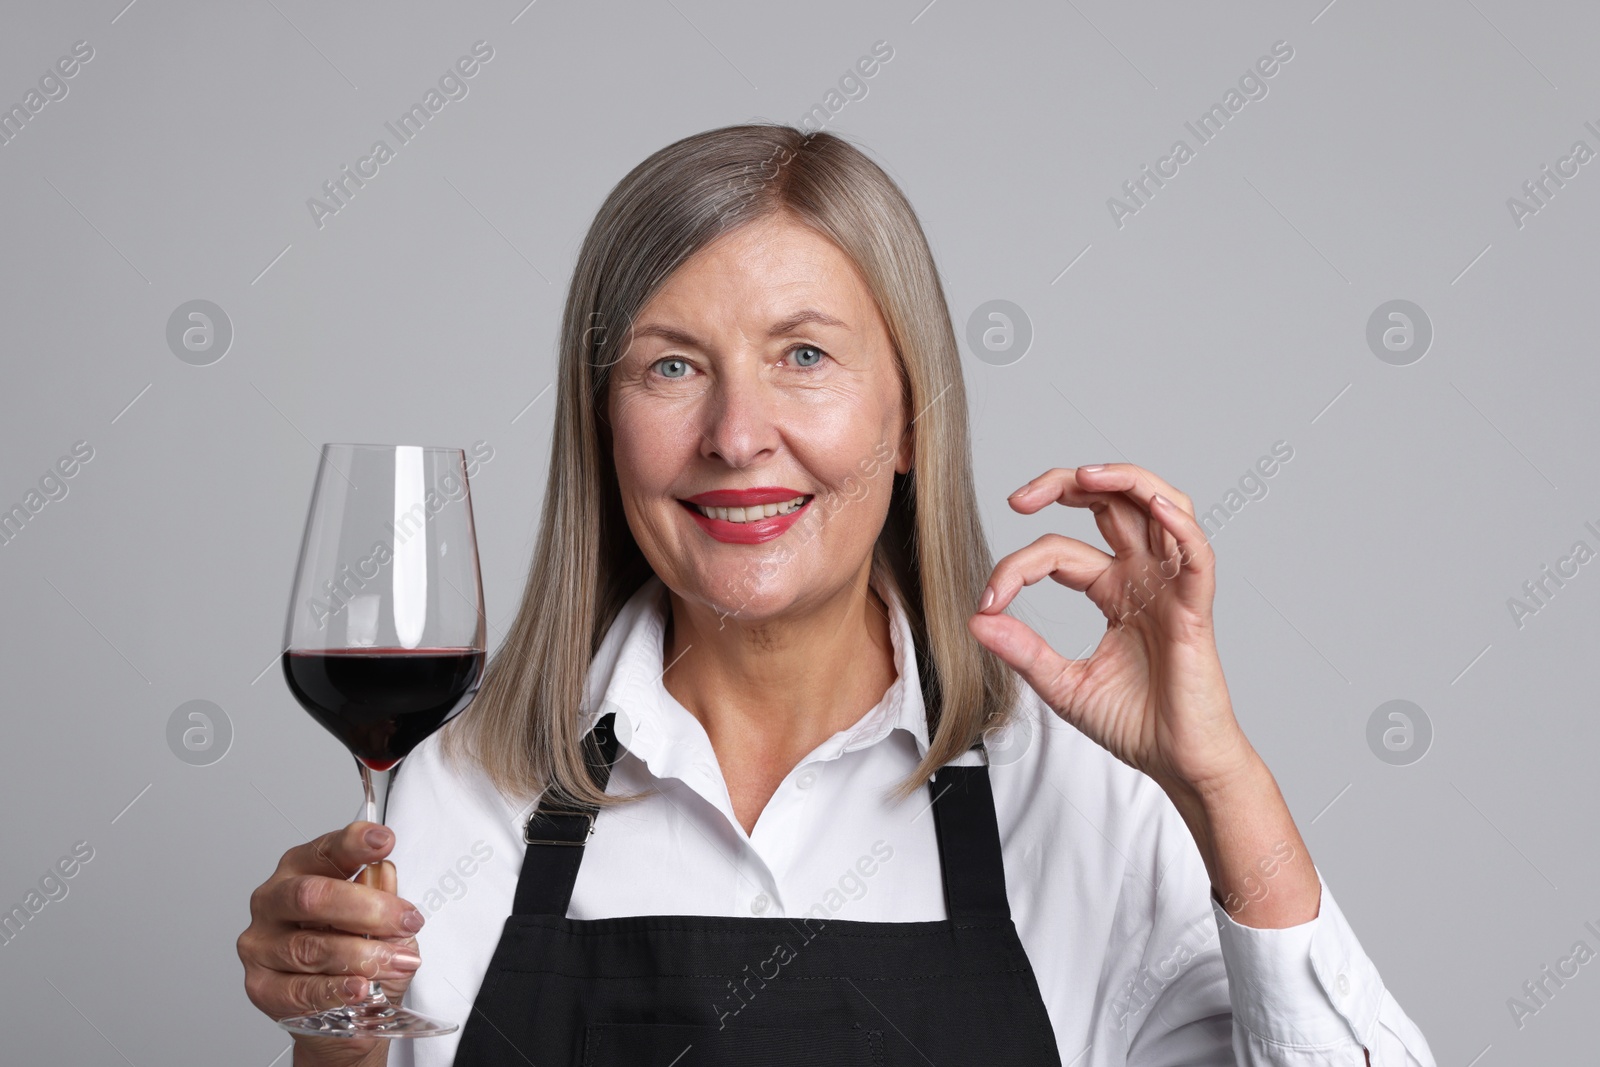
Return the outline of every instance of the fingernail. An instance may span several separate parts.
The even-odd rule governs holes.
[[[1158,492],[1153,494],[1153,500],[1165,506],[1172,506],[1172,502]]]
[[[367,831],[364,838],[368,846],[374,848],[381,848],[387,845],[391,839],[390,831],[382,827],[376,827]]]
[[[995,598],[995,594],[993,588],[986,585],[979,607],[979,612],[985,611],[993,602]]]
[[[1026,485],[1013,492],[1007,499],[1012,499],[1025,494],[1031,489],[1031,484]]]
[[[1078,470],[1088,472],[1097,472],[1105,469],[1105,464],[1092,464],[1090,465],[1083,465],[1078,468]]]
[[[390,967],[397,970],[407,972],[414,971],[420,967],[421,957],[413,951],[401,949],[393,952],[390,959]]]
[[[358,999],[363,998],[367,995],[369,988],[369,980],[363,977],[355,976],[343,980],[340,987],[340,994],[347,999]]]
[[[401,925],[407,932],[414,933],[420,930],[424,924],[425,920],[421,913],[415,909],[410,909],[404,914]]]

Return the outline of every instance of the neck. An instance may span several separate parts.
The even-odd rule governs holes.
[[[670,613],[664,638],[665,687],[704,727],[732,790],[736,776],[760,797],[760,806],[795,765],[826,738],[854,724],[880,701],[896,677],[888,607],[869,582],[870,559],[851,583],[829,599],[802,606],[777,618],[752,619],[721,615],[715,608],[670,594]]]

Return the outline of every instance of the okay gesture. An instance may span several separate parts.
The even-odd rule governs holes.
[[[1052,503],[1089,508],[1112,553],[1058,533],[1049,533],[998,561],[977,612],[968,622],[974,636],[1020,674],[1058,715],[1123,761],[1147,774],[1169,793],[1203,793],[1249,769],[1256,756],[1235,719],[1214,640],[1212,608],[1215,587],[1214,554],[1186,496],[1149,471],[1128,463],[1050,469],[1008,498],[1015,511],[1029,515]],[[1088,659],[1065,659],[1023,621],[1001,613],[1020,590],[1046,577],[1085,594],[1107,618],[1106,632]]]

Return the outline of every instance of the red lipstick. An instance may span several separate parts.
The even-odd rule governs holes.
[[[808,508],[813,497],[785,487],[757,487],[748,489],[723,489],[704,492],[679,500],[685,509],[706,533],[720,542],[736,544],[757,544],[774,539],[788,530]],[[786,502],[802,496],[807,496],[805,503],[792,512],[741,523],[706,517],[695,505],[710,507],[745,507]]]

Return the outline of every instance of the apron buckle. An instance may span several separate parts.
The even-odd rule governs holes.
[[[571,846],[584,847],[588,836],[593,833],[595,821],[595,811],[536,810],[524,826],[523,838],[526,844]],[[563,832],[574,836],[551,836]],[[541,838],[534,836],[536,832],[544,834]],[[571,822],[581,818],[583,823]],[[557,820],[570,820],[563,823]]]

